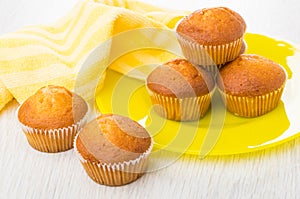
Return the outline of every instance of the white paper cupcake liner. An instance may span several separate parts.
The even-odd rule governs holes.
[[[212,95],[213,95],[216,88],[216,86],[211,92],[205,95],[201,96],[186,98],[180,98],[165,96],[154,92],[147,88],[149,94],[153,105],[155,105],[154,110],[161,116],[167,119],[178,121],[190,121],[197,120],[205,115],[208,110],[210,106],[211,100]]]
[[[243,37],[240,38],[232,42],[226,44],[220,45],[202,45],[192,41],[186,39],[179,34],[177,32],[177,37],[181,47],[183,54],[187,60],[188,60],[193,63],[193,64],[202,66],[208,68],[208,70],[212,70],[215,71],[215,67],[213,70],[209,68],[214,66],[219,68],[226,63],[233,60],[239,56],[240,52],[243,42]]]
[[[21,128],[25,135],[30,146],[37,150],[42,152],[53,153],[61,152],[66,151],[73,148],[73,142],[76,135],[80,129],[84,126],[87,121],[88,114],[88,110],[86,114],[80,121],[77,122],[77,123],[70,126],[61,128],[53,129],[43,129],[33,128],[25,125],[18,120]],[[20,106],[19,107],[16,113],[17,113],[17,117],[18,119],[18,114]]]
[[[146,172],[149,156],[152,150],[153,146],[153,140],[151,137],[151,144],[147,151],[142,154],[136,159],[122,162],[112,163],[97,163],[88,161],[84,159],[78,150],[76,145],[76,141],[80,133],[80,131],[76,136],[74,140],[74,149],[81,163],[89,177],[97,183],[104,185],[113,186],[119,186],[127,184],[132,182],[136,180],[140,177]]]
[[[228,110],[230,112],[236,115],[244,117],[256,117],[264,114],[276,108],[281,98],[284,88],[284,84],[283,86],[276,90],[272,92],[263,95],[251,97],[234,96],[234,95],[227,94],[220,90],[220,92],[223,97],[224,103],[225,103]]]

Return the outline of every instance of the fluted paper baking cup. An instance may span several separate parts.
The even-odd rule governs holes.
[[[178,121],[190,121],[197,120],[205,115],[209,108],[210,107],[211,99],[215,89],[214,89],[209,93],[205,95],[201,96],[186,98],[180,98],[165,96],[154,92],[149,89],[148,90],[152,103],[154,106],[154,110],[161,116],[166,118],[167,119]]]
[[[244,117],[256,117],[264,114],[276,108],[281,98],[284,88],[284,84],[283,86],[276,90],[267,94],[258,96],[250,97],[244,97],[227,94],[220,90],[227,108],[230,112],[236,115]]]
[[[54,153],[66,151],[73,148],[73,142],[75,137],[78,132],[85,124],[87,120],[88,111],[85,116],[78,122],[70,126],[61,128],[53,129],[43,129],[33,128],[25,125],[18,120],[22,130],[26,136],[27,140],[31,147],[41,152]],[[20,106],[17,111],[17,115],[19,110]]]
[[[78,150],[76,145],[76,141],[80,133],[74,138],[74,149],[84,169],[89,177],[94,181],[99,184],[111,186],[119,186],[123,185],[128,184],[136,180],[140,177],[146,172],[149,156],[152,150],[153,146],[153,141],[151,137],[151,144],[148,150],[142,154],[136,159],[122,162],[114,163],[97,163],[89,161],[84,159]]]
[[[221,45],[202,45],[192,41],[186,39],[179,34],[177,34],[177,37],[181,47],[183,54],[187,60],[188,60],[193,63],[193,64],[202,66],[208,68],[208,70],[211,70],[210,67],[215,66],[220,67],[226,63],[235,59],[239,56],[240,52],[243,42],[243,37],[229,43]]]

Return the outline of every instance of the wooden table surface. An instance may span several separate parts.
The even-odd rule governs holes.
[[[226,156],[208,157],[200,160],[197,156],[185,155],[167,166],[155,171],[148,173],[137,181],[128,185],[120,187],[107,187],[96,184],[87,176],[75,155],[73,150],[57,154],[46,154],[35,151],[28,144],[25,137],[18,126],[15,112],[18,106],[17,101],[12,101],[0,114],[0,199],[15,198],[90,198],[223,198],[300,198],[300,137],[276,147],[256,152],[246,154]],[[192,10],[206,6],[224,5],[239,11],[244,17],[248,24],[248,31],[260,33],[269,35],[300,44],[300,25],[298,21],[300,17],[300,1],[293,0],[289,1],[279,0],[269,1],[250,0],[238,1],[197,1],[187,0],[183,1],[177,0],[154,1],[146,0],[162,6],[172,8]],[[45,0],[41,1],[35,0],[28,1],[22,0],[0,0],[0,34],[16,30],[25,25],[53,22],[73,7],[77,0]],[[165,154],[155,158],[157,162],[170,162],[173,154]]]

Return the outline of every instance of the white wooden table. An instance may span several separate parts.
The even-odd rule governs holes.
[[[221,157],[208,157],[202,160],[195,156],[184,156],[169,166],[147,174],[137,181],[126,186],[118,187],[109,187],[98,185],[88,178],[78,160],[74,155],[73,150],[58,154],[42,154],[29,147],[25,137],[17,126],[15,112],[18,105],[16,101],[12,101],[0,114],[0,198],[64,198],[194,198],[300,198],[300,138],[270,149],[248,154],[236,155]],[[300,44],[300,1],[296,0],[285,1],[281,0],[251,0],[237,1],[229,0],[225,1],[205,0],[199,1],[187,0],[183,1],[177,0],[157,0],[153,1],[147,0],[158,5],[172,8],[193,10],[197,8],[216,5],[225,5],[241,13],[247,22],[249,31],[263,34]],[[53,22],[73,7],[77,0],[0,0],[0,34],[16,30],[22,26]],[[161,161],[165,161],[168,157],[161,157]]]

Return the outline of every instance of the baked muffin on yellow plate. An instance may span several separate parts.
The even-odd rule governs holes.
[[[150,153],[152,149],[153,143],[152,139],[146,130],[136,122],[124,116],[109,114],[98,116],[98,117],[87,124],[83,128],[76,137],[74,142],[75,149],[86,172],[91,179],[100,184],[112,186],[118,186],[127,184],[136,180],[146,171],[148,159]]]
[[[220,73],[217,79],[217,82],[219,89],[224,97],[225,103],[229,111],[237,115],[247,117],[254,117],[262,115],[276,108],[281,98],[287,78],[286,71],[278,64],[268,59],[258,55],[250,54],[239,55],[237,59],[221,68]]]
[[[59,152],[68,150],[73,148],[73,142],[76,134],[85,122],[88,110],[88,106],[84,99],[63,87],[50,85],[40,89],[33,95],[23,102],[19,108],[17,113],[18,119],[30,145],[35,149],[44,152]]]
[[[204,66],[211,70],[211,67],[217,66],[221,66],[226,63],[235,59],[239,55],[243,42],[243,37],[246,30],[246,24],[242,17],[237,13],[226,7],[215,7],[213,8],[207,8],[196,11],[184,18],[178,25],[176,29],[178,39],[182,49],[182,51],[187,60],[188,60],[194,64]]]
[[[146,81],[146,86],[155,110],[161,116],[171,120],[184,121],[196,120],[205,115],[210,106],[211,98],[214,91],[215,85],[214,79],[211,73],[200,67],[195,66],[191,63],[184,59],[175,59],[159,66],[150,73]]]

